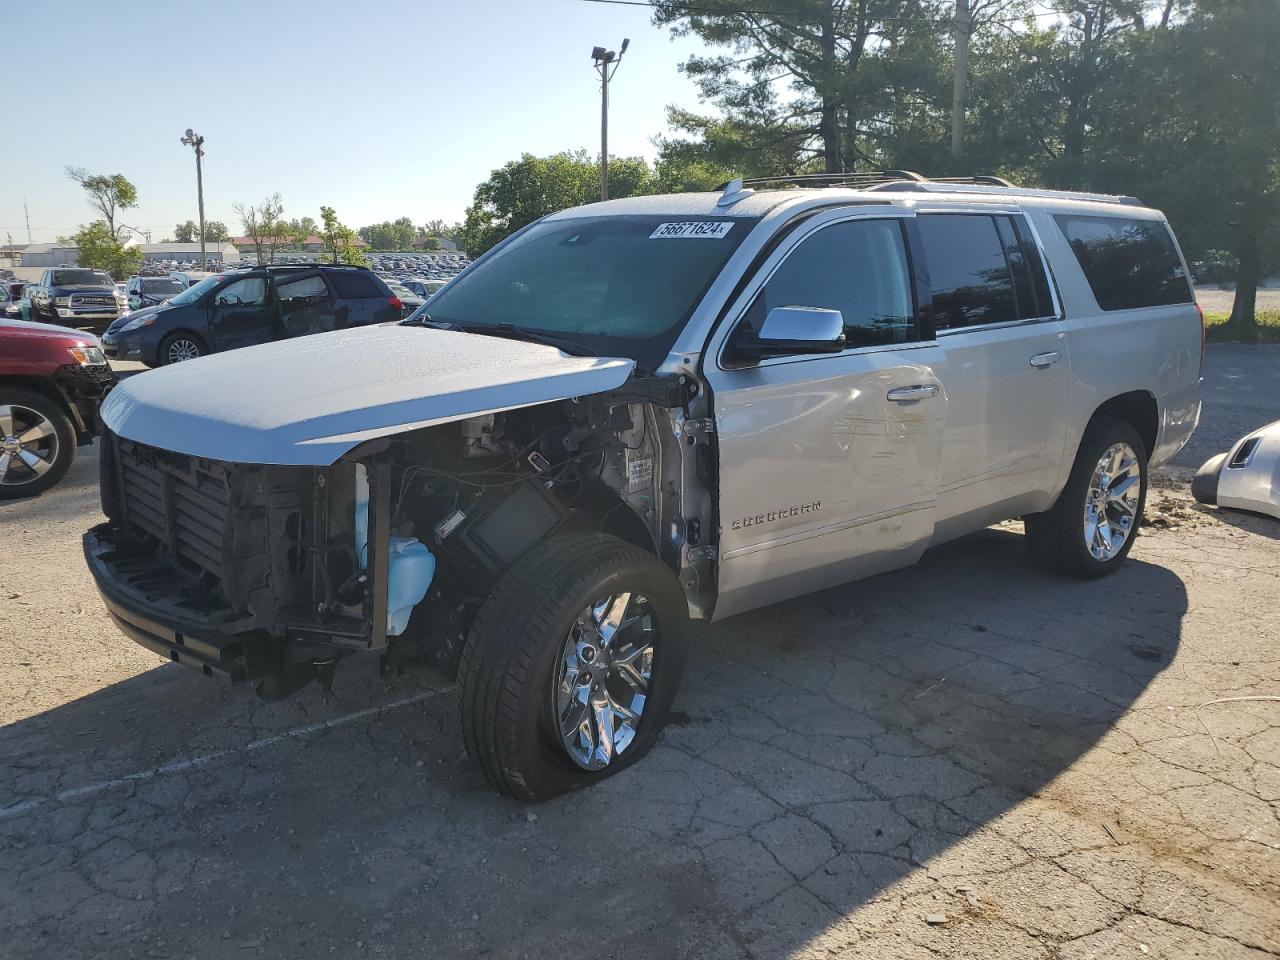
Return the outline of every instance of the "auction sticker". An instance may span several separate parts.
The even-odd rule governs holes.
[[[723,239],[730,231],[733,225],[733,221],[695,221],[693,222],[671,222],[659,224],[650,236],[650,239]]]

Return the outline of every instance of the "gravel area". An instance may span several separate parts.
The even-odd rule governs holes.
[[[98,519],[95,453],[85,450],[65,482],[39,500],[0,504],[0,941],[5,958],[208,957],[779,958],[1240,958],[1280,957],[1280,703],[1214,700],[1280,695],[1280,523],[1198,508],[1185,493],[1185,471],[1256,424],[1280,418],[1280,348],[1212,345],[1208,357],[1205,420],[1191,447],[1152,486],[1146,529],[1121,573],[1090,584],[1059,579],[1030,566],[1019,523],[1004,524],[931,552],[918,566],[733,619],[701,633],[671,723],[651,757],[597,789],[527,809],[494,795],[463,753],[451,684],[424,670],[380,680],[374,662],[341,670],[331,696],[312,686],[294,699],[270,705],[160,660],[120,636],[101,608],[79,553],[79,534]]]

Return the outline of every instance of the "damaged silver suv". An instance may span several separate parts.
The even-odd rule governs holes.
[[[652,747],[677,690],[691,620],[712,620],[916,562],[926,548],[1007,518],[1024,517],[1033,552],[1057,570],[1091,578],[1121,565],[1137,533],[1150,469],[1184,445],[1198,421],[1202,327],[1182,257],[1162,216],[1129,198],[1021,190],[990,177],[949,183],[898,172],[728,184],[722,192],[618,200],[565,211],[528,226],[479,259],[404,323],[340,331],[213,356],[126,380],[103,406],[102,501],[108,521],[85,534],[86,558],[113,618],[127,635],[166,658],[279,697],[314,679],[327,684],[343,659],[373,650],[390,663],[424,657],[458,673],[465,746],[496,788],[531,801],[615,774]]]

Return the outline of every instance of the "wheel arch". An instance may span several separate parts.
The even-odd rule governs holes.
[[[1086,432],[1097,422],[1103,418],[1117,419],[1128,423],[1137,431],[1143,442],[1148,457],[1152,457],[1159,434],[1160,414],[1158,401],[1151,392],[1144,390],[1134,390],[1111,397],[1096,408],[1085,428]]]
[[[611,487],[601,484],[586,503],[579,508],[573,527],[585,531],[593,531],[610,535],[633,545],[664,560],[657,547],[652,530],[631,504],[626,501]]]
[[[0,374],[0,389],[7,386],[26,389],[44,396],[58,406],[71,423],[77,434],[77,440],[88,428],[76,409],[56,383],[45,377]]]

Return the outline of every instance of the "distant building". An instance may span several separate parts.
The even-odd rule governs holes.
[[[177,242],[146,244],[136,245],[142,252],[145,260],[150,261],[161,260],[196,261],[200,259],[200,242]],[[241,253],[233,243],[205,241],[205,254],[207,259],[227,264],[238,263],[241,259]]]
[[[78,256],[78,249],[73,245],[54,243],[27,244],[21,251],[23,265],[27,267],[54,267],[65,264],[76,264]]]
[[[21,250],[22,265],[32,267],[52,267],[78,263],[78,250],[74,245],[45,243],[28,245]],[[128,243],[127,245],[141,251],[145,261],[198,261],[200,257],[200,242],[188,243],[173,242],[149,244]],[[205,242],[207,259],[224,264],[238,263],[242,257],[236,247],[230,243]]]

